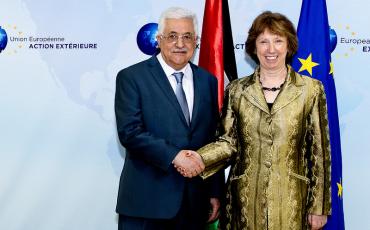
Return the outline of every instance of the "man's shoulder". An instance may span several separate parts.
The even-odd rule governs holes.
[[[217,78],[211,73],[207,70],[202,67],[201,67],[190,62],[190,65],[193,71],[193,75],[194,74],[201,76],[204,79],[205,78],[211,81],[216,81],[217,83]]]
[[[199,66],[191,62],[189,62],[190,65],[193,71],[195,71],[199,74],[207,75],[211,75],[212,77],[212,74],[208,71],[202,67]]]
[[[119,71],[118,75],[120,75],[126,73],[139,73],[144,71],[149,68],[149,66],[154,62],[153,58],[155,57],[150,57],[150,58],[134,64],[123,69]]]

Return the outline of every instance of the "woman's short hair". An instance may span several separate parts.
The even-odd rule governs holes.
[[[158,34],[163,34],[165,25],[165,20],[168,19],[180,19],[187,18],[192,20],[195,33],[196,36],[198,32],[198,30],[196,14],[189,10],[184,8],[176,7],[172,7],[170,8],[169,8],[162,13],[159,19],[158,32]]]
[[[282,14],[278,13],[273,13],[270,11],[265,11],[258,16],[253,22],[251,27],[249,30],[247,39],[245,43],[246,53],[258,64],[260,63],[256,54],[256,41],[257,37],[267,29],[272,33],[277,35],[282,36],[287,38],[287,48],[288,50],[286,58],[286,62],[290,63],[293,55],[295,54],[298,48],[298,40],[296,30],[293,24],[287,17]]]

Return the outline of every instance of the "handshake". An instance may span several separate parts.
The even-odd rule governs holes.
[[[201,157],[197,152],[189,150],[181,150],[176,156],[172,162],[179,173],[185,177],[191,178],[196,176],[203,172],[205,168],[205,166]]]

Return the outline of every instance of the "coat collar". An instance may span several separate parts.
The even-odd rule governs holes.
[[[200,117],[201,119],[201,114],[199,114],[199,110],[202,102],[201,101],[201,96],[200,98],[202,88],[201,85],[201,79],[202,81],[199,71],[199,67],[189,62],[193,73],[193,78],[194,96],[194,100],[192,116],[190,127],[193,129],[196,122]]]
[[[255,70],[254,74],[250,76],[250,80],[246,82],[245,89],[242,94],[255,106],[266,113],[271,114],[271,115],[275,113],[296,99],[302,92],[301,86],[303,86],[304,82],[301,76],[294,71],[290,65],[287,65],[288,69],[288,74],[287,79],[275,101],[271,110],[271,112],[269,109],[263,93],[262,87],[259,80],[259,67]]]
[[[152,75],[155,80],[165,95],[177,112],[183,122],[187,125],[187,123],[180,106],[176,98],[176,96],[167,78],[165,73],[162,68],[156,56],[152,56],[148,61]],[[199,70],[197,66],[190,62],[189,63],[193,73],[194,96],[194,100],[192,117],[191,124],[194,122],[198,114],[199,108],[201,101],[200,96],[199,98],[201,87],[199,86],[200,82],[199,74],[198,72]]]

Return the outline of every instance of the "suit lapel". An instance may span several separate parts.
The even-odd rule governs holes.
[[[297,77],[295,73],[291,68],[289,65],[288,69],[289,75],[286,83],[282,90],[276,99],[273,105],[271,112],[272,115],[289,104],[302,94],[302,90],[300,86],[304,85],[302,79]]]
[[[178,102],[175,94],[159,62],[155,56],[153,56],[150,60],[149,62],[151,74],[157,83],[159,87],[170,102],[183,122],[187,125],[187,123],[183,113],[180,105]]]
[[[258,79],[259,77],[259,69],[257,69],[253,75],[251,80],[247,84],[249,85],[245,91],[242,94],[255,106],[266,113],[273,114],[280,110],[293,101],[302,94],[302,89],[299,87],[305,84],[302,79],[296,76],[296,74],[292,68],[288,65],[289,78],[288,76],[287,82],[284,86],[282,90],[276,99],[270,112],[268,107],[260,84]]]
[[[268,107],[261,87],[258,81],[257,77],[258,71],[256,71],[253,75],[251,80],[246,83],[249,84],[250,84],[242,94],[244,96],[249,100],[251,104],[252,104],[264,112],[269,114],[270,112]]]
[[[202,87],[201,86],[201,75],[200,77],[198,71],[197,67],[191,64],[190,65],[193,73],[193,77],[194,95],[193,109],[192,113],[191,126],[195,126],[194,125],[198,116],[201,101],[200,94],[201,96],[201,91],[200,91]]]

